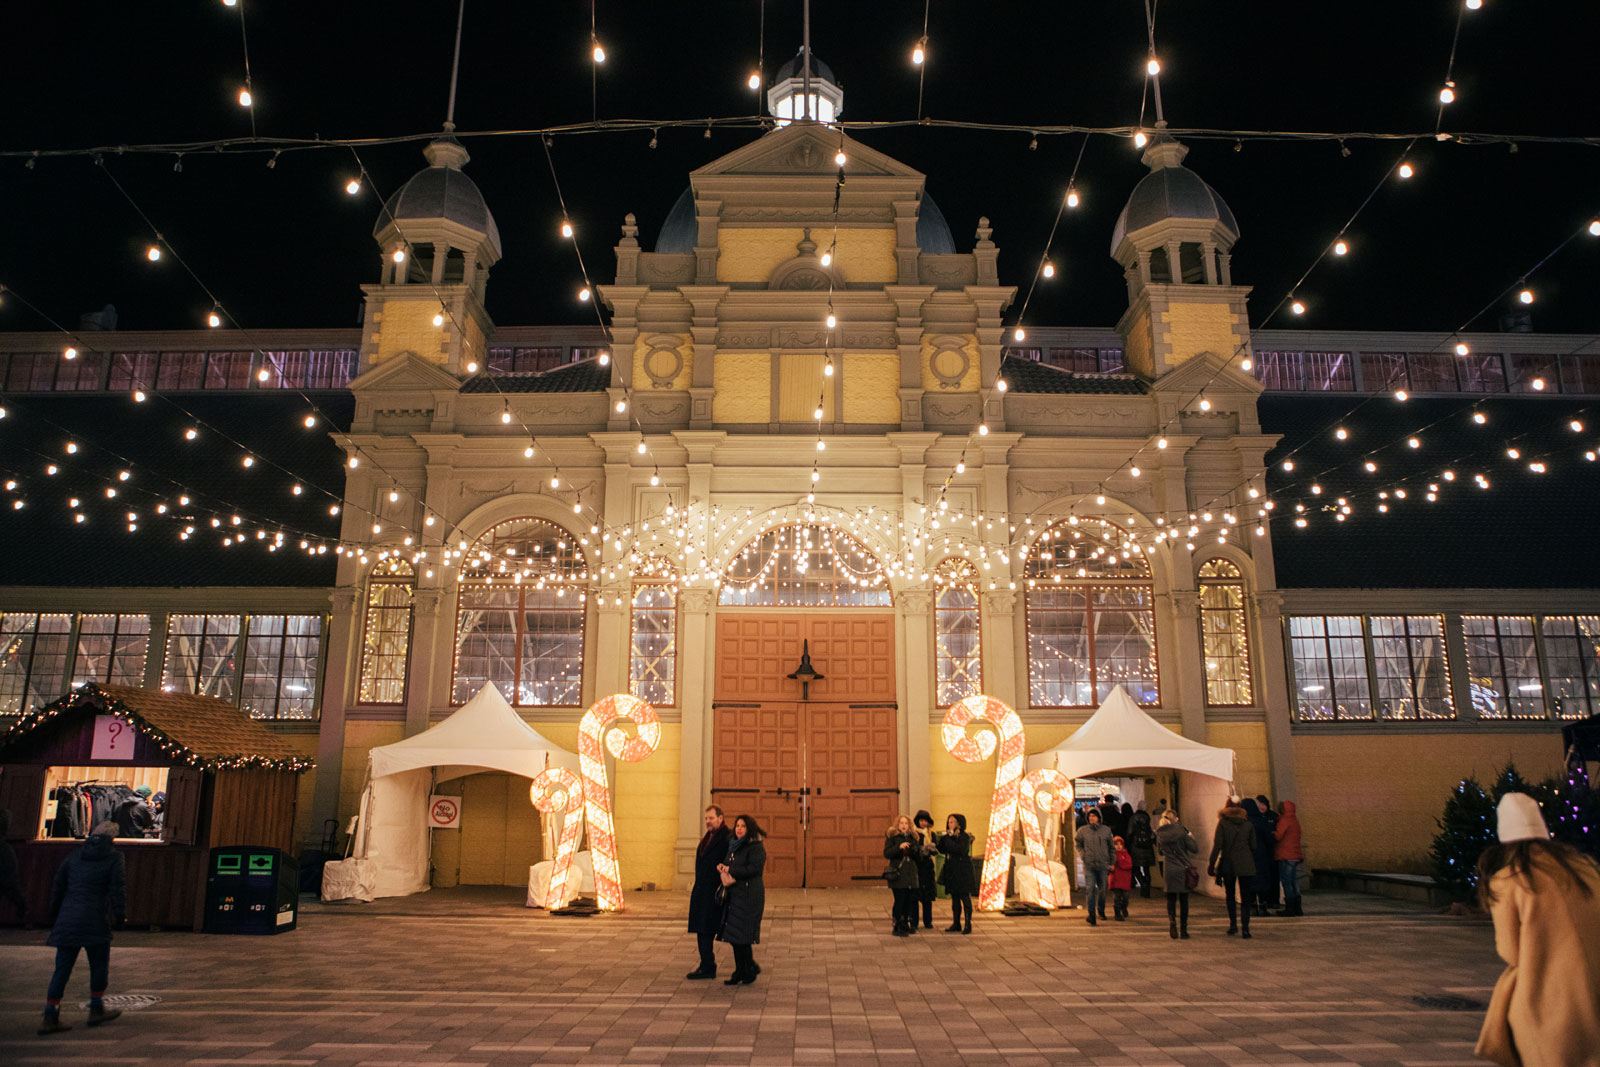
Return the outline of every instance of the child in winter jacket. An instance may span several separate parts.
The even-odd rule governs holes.
[[[1119,836],[1113,839],[1114,852],[1112,869],[1110,873],[1109,884],[1113,897],[1114,917],[1115,921],[1125,921],[1128,914],[1129,894],[1132,887],[1133,869],[1132,857],[1126,846],[1123,838]]]

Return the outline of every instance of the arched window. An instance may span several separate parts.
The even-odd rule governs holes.
[[[676,705],[676,640],[678,587],[675,573],[669,565],[647,566],[643,571],[655,575],[657,579],[635,583],[631,606],[630,693],[658,707],[670,707]]]
[[[1048,527],[1026,553],[1025,567],[1030,705],[1038,707],[1093,707],[1104,701],[1119,683],[1139,705],[1158,706],[1159,696],[1151,571],[1140,546],[1121,528],[1099,519],[1072,519]]]
[[[493,527],[464,554],[461,566],[452,703],[463,704],[485,684],[493,683],[513,706],[574,706],[581,705],[587,571],[584,559],[570,533],[541,519],[510,520]]]
[[[393,557],[378,562],[369,576],[365,604],[358,703],[400,705],[406,700],[409,640],[411,634],[415,580],[413,568],[401,558]]]
[[[892,603],[881,563],[859,542],[847,533],[819,523],[773,528],[757,536],[730,562],[723,576],[719,602],[723,605],[754,606],[887,606]]]
[[[1200,616],[1206,684],[1206,701],[1209,706],[1247,706],[1253,703],[1243,578],[1238,567],[1226,559],[1215,559],[1203,564],[1199,571],[1200,587]]]
[[[934,573],[935,690],[937,706],[947,707],[982,691],[982,675],[978,573],[973,564],[966,559],[950,558],[939,564]]]

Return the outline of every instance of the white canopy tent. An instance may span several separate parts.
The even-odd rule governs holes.
[[[545,738],[520,718],[494,686],[488,684],[452,715],[423,732],[393,744],[370,750],[368,779],[362,800],[356,855],[370,862],[374,897],[407,895],[429,889],[429,836],[427,809],[433,783],[483,771],[504,771],[531,779],[550,767],[562,767],[579,772],[578,756]]]
[[[1027,757],[1027,771],[1054,767],[1073,780],[1105,772],[1139,768],[1165,768],[1179,771],[1180,809],[1185,826],[1193,831],[1202,849],[1196,863],[1204,869],[1215,821],[1212,816],[1224,805],[1233,787],[1236,756],[1232,749],[1209,746],[1169,730],[1137,706],[1120,685],[1116,686],[1095,713],[1069,737],[1051,749]],[[1209,892],[1215,889],[1202,877],[1202,887]]]

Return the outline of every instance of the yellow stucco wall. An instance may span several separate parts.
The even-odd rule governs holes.
[[[766,423],[771,421],[771,372],[770,355],[766,353],[737,353],[719,352],[715,359],[713,381],[715,392],[713,400],[713,420],[718,423]]]
[[[973,392],[978,390],[980,382],[980,355],[977,340],[974,335],[963,335],[964,342],[960,350],[967,358],[965,370],[961,373],[957,384],[947,385],[935,371],[934,360],[937,349],[932,338],[925,336],[922,341],[921,362],[924,389],[933,392]],[[954,377],[960,366],[959,358],[951,350],[939,354],[939,370],[948,377]]]
[[[786,422],[815,422],[814,413],[820,396],[822,401],[823,421],[834,421],[834,381],[824,375],[825,356],[821,353],[781,353],[779,357],[779,420]]]
[[[431,298],[408,300],[390,297],[370,313],[375,317],[376,328],[371,336],[377,348],[370,362],[375,364],[409,351],[428,361],[442,364],[445,360],[446,327],[433,326],[433,317],[442,310],[437,300]]]
[[[360,797],[366,780],[368,752],[374,747],[396,743],[404,738],[404,724],[389,722],[356,722],[346,722],[340,779],[339,804],[340,829],[343,830],[350,817],[359,811]]]
[[[1231,357],[1248,336],[1247,327],[1229,305],[1174,301],[1162,315],[1163,340],[1172,345],[1168,359],[1170,366],[1176,366],[1202,352],[1213,352],[1226,358]]]
[[[1236,755],[1235,772],[1235,785],[1241,796],[1254,796],[1258,794],[1272,795],[1270,765],[1266,741],[1264,723],[1212,723],[1207,726],[1206,743],[1213,746],[1233,749]]]
[[[653,345],[643,338],[636,339],[633,364],[633,385],[635,389],[644,390],[659,389],[684,390],[689,388],[693,362],[693,343],[689,334],[673,335],[677,345]],[[665,374],[672,364],[671,356],[664,352],[652,361],[647,358],[659,348],[676,351],[682,363],[676,374],[664,383],[658,383],[649,373],[649,365],[656,364],[657,373]],[[653,340],[661,335],[652,335]]]
[[[1294,742],[1298,813],[1303,826],[1307,857],[1314,867],[1352,867],[1377,871],[1427,873],[1427,853],[1447,798],[1462,778],[1475,777],[1486,784],[1507,762],[1514,762],[1521,773],[1536,780],[1558,774],[1563,759],[1559,732],[1546,735],[1430,732],[1426,734],[1295,735]]]
[[[1150,323],[1148,314],[1141,314],[1132,323],[1125,339],[1124,351],[1126,367],[1130,370],[1148,377],[1153,377],[1153,348],[1150,332]]]
[[[898,424],[899,420],[899,400],[900,360],[898,354],[848,354],[843,359],[843,414],[845,422]]]
[[[798,246],[805,236],[802,227],[755,227],[721,226],[718,231],[717,281],[722,282],[766,282],[778,265],[798,255]],[[835,255],[837,268],[849,282],[891,284],[898,279],[894,252],[896,239],[893,229],[855,227],[838,230]],[[835,240],[832,227],[812,227],[810,236],[820,256]]]

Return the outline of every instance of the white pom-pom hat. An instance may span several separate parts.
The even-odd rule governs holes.
[[[1497,835],[1500,842],[1505,844],[1527,840],[1548,840],[1550,836],[1537,801],[1526,793],[1510,792],[1501,797],[1497,810]]]

